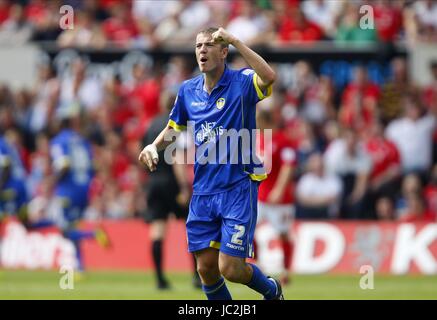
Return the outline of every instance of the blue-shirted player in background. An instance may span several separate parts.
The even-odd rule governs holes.
[[[54,196],[61,209],[59,215],[52,218],[53,222],[63,231],[64,236],[72,240],[76,248],[78,263],[78,271],[83,271],[83,266],[80,245],[81,240],[90,238],[95,239],[104,247],[109,246],[109,241],[105,232],[100,227],[93,231],[85,231],[78,229],[78,225],[88,204],[88,193],[90,185],[94,172],[93,158],[90,143],[75,130],[74,122],[79,120],[74,113],[68,110],[58,113],[61,120],[61,131],[50,141],[50,150],[54,175]]]
[[[20,157],[16,148],[6,141],[4,137],[0,135],[0,220],[8,215],[15,216],[21,219],[25,219],[26,213],[26,207],[28,200],[28,194],[26,188],[26,172]]]
[[[203,284],[202,288],[208,299],[229,300],[231,297],[224,280],[244,284],[263,295],[265,300],[283,300],[282,289],[278,281],[263,274],[257,266],[246,262],[246,258],[254,256],[252,246],[257,216],[257,195],[259,182],[267,177],[261,165],[250,156],[251,161],[243,161],[244,157],[255,153],[251,146],[241,143],[237,143],[237,151],[232,147],[227,147],[225,155],[220,154],[219,142],[222,136],[231,129],[252,131],[256,129],[256,103],[271,94],[271,86],[275,80],[275,73],[265,60],[244,44],[222,28],[210,28],[199,33],[196,38],[196,58],[202,74],[183,83],[180,89],[172,111],[168,125],[154,141],[143,149],[138,160],[154,171],[158,162],[158,151],[163,150],[172,143],[168,137],[194,123],[194,138],[197,152],[205,146],[215,145],[219,160],[235,157],[234,152],[238,152],[237,162],[204,162],[206,154],[196,152],[195,175],[189,214],[186,225],[189,251],[195,253],[199,273]],[[252,69],[231,70],[225,63],[230,44],[236,48]]]

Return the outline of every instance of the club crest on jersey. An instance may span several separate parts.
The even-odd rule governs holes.
[[[223,109],[224,106],[226,101],[225,100],[224,98],[219,98],[216,103],[217,110],[218,109],[220,110]]]

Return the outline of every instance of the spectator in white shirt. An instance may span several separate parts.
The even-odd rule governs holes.
[[[245,43],[249,45],[256,45],[261,43],[266,40],[265,34],[270,26],[269,21],[262,11],[258,12],[254,2],[252,1],[245,0],[241,2],[241,10],[240,15],[235,18],[229,22],[227,26],[227,30],[238,38]]]
[[[178,6],[177,2],[170,0],[151,1],[137,0],[132,1],[132,14],[135,19],[145,19],[154,26],[156,26],[162,21],[171,15],[171,11],[173,7]]]
[[[324,158],[326,169],[329,174],[334,174],[341,178],[343,183],[344,189],[340,213],[342,218],[351,219],[355,219],[370,218],[366,215],[368,211],[366,205],[366,195],[370,173],[372,168],[372,162],[361,141],[359,141],[357,133],[349,129],[345,129],[340,138],[333,141],[328,147],[325,153]]]
[[[87,66],[85,61],[81,58],[76,58],[71,65],[71,73],[64,78],[61,84],[60,99],[60,103],[59,108],[75,108],[89,112],[96,111],[102,104],[104,94],[103,91],[103,84],[101,80],[95,76],[87,75]]]
[[[342,181],[335,175],[330,175],[326,173],[324,169],[322,156],[318,153],[314,153],[309,157],[307,165],[308,171],[299,180],[296,188],[297,206],[297,217],[305,219],[327,218],[338,217],[339,202],[342,192]]]
[[[432,163],[432,157],[433,135],[436,123],[435,115],[429,113],[424,115],[422,105],[421,107],[420,98],[415,94],[407,94],[402,100],[405,115],[401,118],[393,121],[387,126],[385,133],[386,137],[395,143],[398,148],[400,153],[402,172],[403,174],[414,173],[419,174],[424,179]]]
[[[327,36],[332,37],[334,36],[336,30],[336,26],[339,15],[344,5],[344,1],[342,0],[331,1],[325,0],[308,0],[302,2],[301,5],[302,10],[306,18],[307,19],[321,28]]]

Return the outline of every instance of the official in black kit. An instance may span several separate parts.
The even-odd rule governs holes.
[[[165,238],[168,218],[173,214],[178,219],[182,219],[186,220],[188,213],[188,207],[191,196],[191,184],[188,180],[185,164],[178,161],[174,164],[169,164],[165,161],[160,161],[157,166],[157,170],[149,174],[148,184],[145,186],[147,198],[147,207],[144,217],[145,221],[150,224],[151,249],[158,289],[169,289],[170,285],[164,274],[163,267],[163,242]],[[153,142],[156,137],[166,126],[168,122],[168,114],[172,108],[175,96],[168,92],[162,92],[160,102],[161,112],[151,123],[143,139],[143,145],[147,145]],[[196,270],[196,263],[193,256],[193,285],[197,288],[201,288],[200,279]],[[186,149],[186,146],[176,141],[178,148]],[[160,155],[164,160],[164,150]]]

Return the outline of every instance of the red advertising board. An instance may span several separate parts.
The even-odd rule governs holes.
[[[372,266],[375,272],[382,273],[403,274],[410,273],[437,274],[437,223],[411,223],[353,222],[335,221],[317,222],[301,221],[296,223],[290,231],[295,243],[295,247],[292,266],[294,272],[303,274],[332,273],[357,273],[362,266]],[[0,235],[0,265],[5,268],[49,269],[58,268],[62,265],[75,263],[75,252],[72,243],[55,230],[47,230],[43,232],[30,232],[17,222],[10,222],[3,225]],[[149,227],[140,220],[108,221],[102,223],[111,240],[111,247],[107,249],[102,248],[93,239],[83,241],[82,248],[85,268],[89,270],[150,270],[152,266],[150,241],[148,237]],[[183,221],[171,221],[167,231],[167,236],[164,246],[164,264],[166,269],[176,271],[190,271],[192,261],[187,251],[185,227]],[[266,224],[257,228],[256,239],[257,239],[259,264],[271,272],[279,271],[282,265],[282,253],[276,245],[277,236],[271,227]],[[86,230],[92,230],[97,224],[85,221],[81,227]]]

